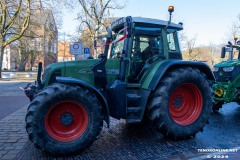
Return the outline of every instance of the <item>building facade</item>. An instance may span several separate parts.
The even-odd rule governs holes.
[[[57,61],[58,41],[58,32],[57,27],[52,11],[47,9],[38,9],[40,10],[36,11],[36,15],[37,15],[35,20],[36,24],[40,24],[39,26],[35,28],[32,32],[33,32],[35,38],[32,42],[32,46],[33,46],[31,50],[38,54],[33,58],[35,59],[34,66],[35,66],[39,63],[37,62],[42,62],[44,67],[52,63],[58,62]]]
[[[75,56],[71,54],[70,53],[70,42],[58,42],[58,55],[57,53],[58,58],[58,62],[70,61],[75,60]]]

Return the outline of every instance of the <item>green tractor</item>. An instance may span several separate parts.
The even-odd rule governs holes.
[[[228,56],[227,60],[226,60],[214,65],[214,70],[213,72],[216,79],[216,81],[214,85],[213,84],[214,95],[214,99],[215,103],[213,107],[213,111],[216,112],[221,108],[224,103],[235,102],[239,103],[240,105],[240,41],[236,42],[234,46],[231,42],[228,42],[228,45],[224,46],[221,53],[221,58],[225,58],[226,57],[226,53],[229,53]],[[235,37],[235,42],[237,39],[237,37]]]
[[[36,147],[48,153],[55,155],[67,155],[80,153],[82,149],[90,146],[97,138],[103,126],[104,120],[109,128],[110,116],[117,119],[125,119],[127,123],[140,123],[144,119],[166,137],[175,140],[193,137],[200,131],[202,131],[210,116],[213,101],[209,83],[210,80],[214,81],[214,77],[209,66],[202,62],[186,61],[182,61],[182,55],[178,39],[178,31],[183,30],[182,23],[176,24],[169,21],[138,17],[124,17],[118,19],[112,23],[111,28],[107,28],[108,35],[106,41],[104,53],[99,55],[99,59],[90,59],[58,63],[52,64],[46,67],[41,79],[41,73],[42,67],[40,62],[38,71],[37,84],[32,86],[27,86],[25,90],[26,95],[30,98],[31,102],[28,108],[26,118],[26,129],[30,139]],[[173,13],[173,6],[168,10]]]

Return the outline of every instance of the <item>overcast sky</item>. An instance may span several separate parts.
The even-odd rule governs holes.
[[[183,22],[185,32],[189,38],[196,36],[196,45],[208,45],[209,42],[217,44],[222,43],[225,36],[234,21],[239,21],[238,16],[240,13],[240,0],[129,0],[125,8],[121,10],[116,10],[111,12],[112,15],[116,17],[127,16],[139,16],[167,20],[168,16],[168,5],[175,5],[175,11],[173,14],[175,21]],[[77,16],[76,14],[79,9],[72,10],[71,13],[65,12],[63,19],[63,27],[59,32],[66,32],[72,35],[76,29],[76,27],[78,22],[74,20]],[[121,2],[121,0],[118,1]]]

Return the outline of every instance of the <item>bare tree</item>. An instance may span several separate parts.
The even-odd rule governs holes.
[[[35,1],[39,4],[42,9],[48,9],[52,11],[57,27],[59,30],[62,26],[62,18],[63,10],[67,10],[71,11],[74,8],[77,1],[75,0],[33,0]]]
[[[240,13],[237,18],[237,20],[235,20],[229,28],[226,34],[225,33],[225,37],[223,37],[223,42],[225,45],[228,41],[233,42],[234,42],[234,36],[240,36]]]
[[[221,60],[220,55],[221,51],[221,47],[225,44],[219,44],[217,45],[213,43],[209,43],[208,48],[209,51],[212,56],[212,63],[211,61],[212,65],[220,61]]]
[[[184,47],[186,51],[185,54],[186,59],[190,60],[194,60],[195,56],[192,54],[195,52],[193,52],[195,48],[196,36],[192,37],[193,38],[189,38],[184,34],[180,37],[182,41],[183,49]]]
[[[19,64],[19,70],[24,71],[27,69],[32,70],[32,67],[36,65],[39,61],[47,62],[48,65],[48,63],[57,62],[54,60],[56,56],[52,57],[52,51],[52,47],[57,44],[57,38],[56,40],[57,32],[55,20],[53,16],[52,10],[45,7],[43,7],[42,2],[39,0],[32,0],[31,3],[31,17],[28,28],[20,39],[19,39],[17,44],[19,49],[18,49],[20,57]]]
[[[0,3],[0,77],[1,79],[2,64],[3,60],[4,48],[9,44],[21,38],[27,28],[28,28],[30,19],[30,0],[26,0],[25,3],[21,0],[1,0]],[[21,25],[18,29],[14,28],[14,27],[16,23],[21,24]]]
[[[18,39],[16,44],[18,48],[19,61],[19,65],[18,70],[21,71],[25,71],[26,67],[26,66],[29,62],[30,69],[31,69],[35,61],[39,49],[36,48],[36,39],[42,38],[42,35],[40,35],[42,26],[45,22],[44,23],[44,19],[46,19],[47,14],[46,14],[43,12],[40,11],[44,9],[43,8],[40,0],[31,0],[31,12],[29,24],[28,28],[26,30],[20,39]],[[16,23],[16,25],[19,29],[21,27],[21,23]]]
[[[78,15],[78,19],[80,22],[80,26],[79,24],[78,31],[81,33],[88,33],[89,40],[93,42],[94,39],[98,37],[103,27],[106,27],[107,23],[106,20],[109,18],[110,14],[110,10],[121,9],[125,7],[125,1],[120,1],[123,3],[121,4],[117,3],[117,1],[115,0],[78,0],[80,5],[82,9],[82,12]]]
[[[18,40],[18,45],[17,43],[18,48],[19,62],[19,70],[21,71],[25,71],[25,66],[28,60],[29,54],[30,53],[29,50],[29,45],[30,47],[29,40],[27,38],[23,37],[22,38]]]

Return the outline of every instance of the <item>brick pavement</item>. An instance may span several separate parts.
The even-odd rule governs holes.
[[[27,106],[25,106],[20,109],[12,114],[0,120],[0,159],[3,160],[11,159],[15,159],[16,155],[21,152],[21,151],[28,140],[28,138],[25,129],[25,122],[24,120],[26,112]]]
[[[21,153],[18,154],[16,158],[23,160],[47,160],[51,159],[60,160],[97,160],[128,160],[159,159],[166,160],[170,159],[173,160],[186,159],[191,157],[195,157],[197,153],[195,148],[190,147],[188,148],[184,148],[184,144],[185,143],[181,144],[182,141],[177,141],[178,145],[173,145],[174,142],[166,140],[163,136],[154,130],[153,130],[146,125],[134,124],[129,125],[123,120],[118,120],[111,118],[111,126],[109,130],[105,126],[99,136],[99,139],[94,142],[90,147],[83,150],[80,155],[64,157],[53,157],[35,148],[33,144],[29,140],[26,144]],[[189,142],[190,143],[195,140],[190,139]]]
[[[198,133],[196,138],[183,141],[171,141],[166,139],[160,134],[152,129],[147,125],[129,125],[123,120],[111,119],[111,124],[110,129],[104,127],[97,141],[95,141],[91,147],[85,149],[80,155],[65,157],[53,157],[42,152],[34,147],[32,143],[28,139],[25,129],[25,124],[24,120],[26,112],[27,105],[14,113],[0,120],[0,159],[3,160],[9,159],[32,160],[46,160],[50,159],[61,160],[94,159],[123,159],[121,160],[130,159],[161,159],[165,160],[169,159],[176,160],[193,159],[191,160],[200,159],[205,159],[207,155],[213,155],[216,153],[205,154],[205,155],[197,153],[197,149],[202,148],[237,148],[240,144],[240,137],[239,133],[240,119],[239,120],[240,112],[240,108],[234,107],[230,110],[224,109],[222,113],[213,115],[210,120],[210,125],[208,125],[203,133]],[[240,159],[240,151],[239,153],[230,156],[229,160]],[[228,130],[223,128],[228,127]],[[228,132],[231,135],[227,135]]]

